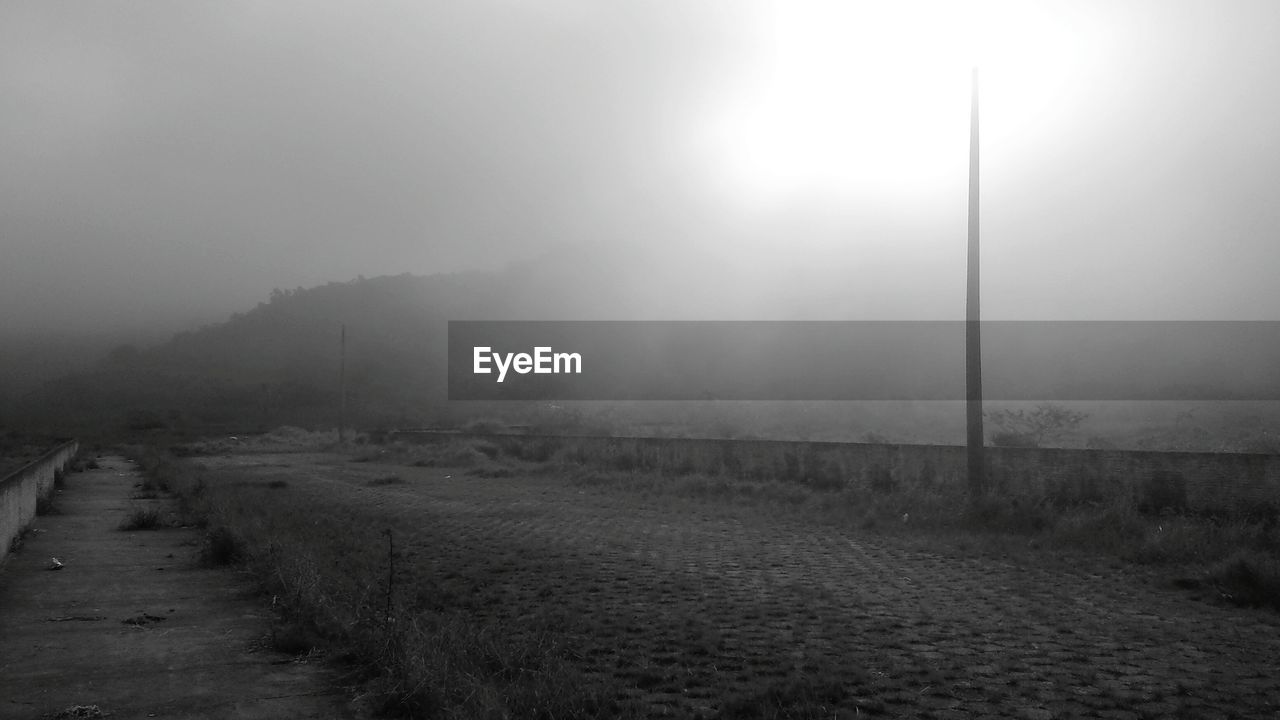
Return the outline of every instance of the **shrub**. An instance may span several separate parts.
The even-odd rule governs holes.
[[[512,439],[506,443],[504,449],[506,453],[518,459],[534,462],[549,462],[561,447],[563,441],[553,438],[537,438],[528,440],[520,439]]]
[[[1051,526],[1054,519],[1047,504],[1036,502],[1029,497],[1001,495],[990,493],[970,502],[966,516],[966,525],[969,529],[987,531],[1003,532],[1024,535],[1037,533]]]
[[[1257,551],[1241,550],[1220,562],[1210,570],[1209,577],[1226,600],[1235,604],[1252,607],[1265,606],[1280,610],[1280,558]]]
[[[134,507],[120,524],[119,529],[123,531],[154,530],[162,526],[161,515],[157,507]]]
[[[242,561],[246,555],[245,549],[239,539],[224,525],[218,525],[206,532],[201,547],[199,556],[202,563],[209,566],[223,566],[237,563]]]

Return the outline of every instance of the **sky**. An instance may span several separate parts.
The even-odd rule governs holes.
[[[702,286],[691,297],[737,297],[771,320],[790,306],[806,319],[957,319],[963,311],[971,70],[978,67],[981,106],[983,303],[985,316],[1000,319],[1280,319],[1280,42],[1280,3],[1264,0],[883,1],[787,0],[646,1],[498,0],[357,3],[310,0],[179,2],[4,0],[0,13],[0,330],[178,330],[252,308],[272,291],[368,276],[502,268],[550,253],[647,254],[646,273],[684,267]]]

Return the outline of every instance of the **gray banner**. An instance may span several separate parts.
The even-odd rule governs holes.
[[[449,399],[455,400],[964,400],[964,322],[600,322],[449,322]],[[1036,322],[992,321],[982,323],[984,397],[991,400],[1280,400],[1280,322]]]

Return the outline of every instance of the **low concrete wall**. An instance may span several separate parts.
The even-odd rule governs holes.
[[[734,440],[539,436],[535,435],[477,435],[443,432],[395,433],[391,438],[413,442],[443,442],[452,439],[481,440],[499,444],[511,454],[535,460],[560,459],[599,464],[615,469],[724,475],[747,479],[795,482],[832,489],[855,487],[887,491],[897,488],[931,489],[964,491],[967,469],[964,446]],[[1165,507],[1212,513],[1274,513],[1280,506],[1280,455],[987,447],[988,480],[999,492],[1067,503],[1097,501],[1126,497],[1154,511]]]
[[[47,497],[52,494],[56,478],[65,471],[78,451],[78,441],[68,439],[36,460],[0,479],[0,558],[7,554],[12,543],[35,517],[38,499]]]

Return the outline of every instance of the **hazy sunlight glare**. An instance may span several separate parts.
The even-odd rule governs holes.
[[[977,2],[918,0],[903,2],[841,2],[833,0],[764,3],[757,6],[757,46],[742,80],[710,114],[703,141],[708,164],[725,194],[750,204],[791,199],[837,199],[851,195],[893,198],[926,197],[947,188],[963,187],[967,153],[970,70],[977,65],[981,72],[984,148],[1021,156],[1053,140],[1068,119],[1071,93],[1088,79],[1097,64],[1096,48],[1079,20],[1063,10],[1050,17],[1044,4],[996,0]]]

